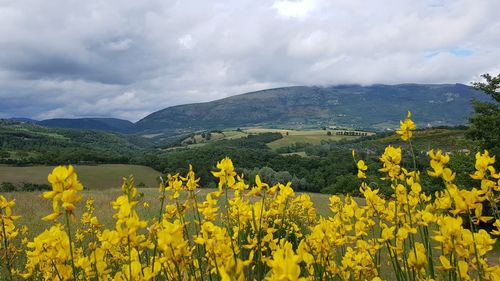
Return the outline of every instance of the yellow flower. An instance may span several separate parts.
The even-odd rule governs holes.
[[[57,219],[62,213],[59,207],[59,203],[62,203],[62,207],[68,214],[72,214],[75,207],[74,204],[80,201],[82,197],[77,194],[83,189],[83,185],[79,181],[76,173],[71,165],[67,166],[58,166],[49,174],[48,179],[52,186],[52,191],[44,192],[43,195],[44,198],[53,200],[53,213],[41,218],[48,221]]]
[[[206,199],[202,204],[198,205],[198,210],[203,216],[205,221],[212,221],[216,219],[218,210],[219,210],[219,207],[217,207],[217,202],[218,192],[211,192],[206,195]]]
[[[272,281],[288,281],[303,280],[303,278],[299,278],[301,270],[299,264],[301,260],[300,256],[295,254],[292,248],[292,244],[287,241],[281,241],[279,248],[273,252],[272,259],[268,261],[268,264],[271,269],[270,275],[265,279]]]
[[[0,195],[0,241],[5,242],[14,238],[18,236],[18,231],[15,226],[14,221],[20,218],[20,216],[13,216],[12,213],[11,207],[15,206],[15,200],[8,201],[4,196]],[[0,249],[1,252],[1,246]]]
[[[442,265],[442,266],[437,269],[445,270],[449,270],[454,268],[452,267],[450,262],[445,256],[441,255],[439,258]]]
[[[458,262],[458,271],[461,278],[461,279],[466,280],[471,280],[471,279],[468,273],[468,269],[469,267],[467,262],[461,260],[459,261]]]
[[[434,150],[430,150],[428,153],[431,159],[430,164],[430,165],[433,170],[428,170],[428,174],[433,177],[440,177],[443,173],[444,165],[448,163],[450,159],[449,155],[446,154],[439,150],[435,153]]]
[[[385,226],[382,230],[381,235],[381,239],[380,237],[379,242],[383,243],[394,238],[394,232],[396,227],[395,226],[389,227]]]
[[[62,225],[58,224],[36,236],[33,241],[28,243],[29,250],[26,251],[27,263],[25,267],[27,272],[22,276],[26,278],[29,277],[34,273],[38,273],[42,275],[45,280],[58,280],[58,274],[65,280],[70,280],[72,276],[72,268],[69,264],[70,258],[70,248],[68,236]],[[56,266],[57,271],[53,270]]]
[[[401,170],[400,164],[402,156],[401,153],[401,147],[395,148],[390,145],[385,148],[384,154],[380,158],[383,164],[383,168],[379,169],[380,172],[388,173],[388,179],[394,180],[402,177],[400,176]]]
[[[500,220],[498,219],[496,219],[494,224],[493,225],[497,228],[495,229],[491,232],[491,234],[496,235],[500,235]]]
[[[242,174],[241,176],[237,176],[237,181],[233,187],[233,189],[237,191],[241,191],[245,190],[249,188],[249,185],[244,182],[244,179]],[[236,193],[234,194],[238,194],[240,193]]]
[[[256,174],[255,179],[256,186],[251,189],[247,194],[247,196],[260,196],[261,194],[262,189],[269,189],[269,185],[265,183],[262,182],[259,175],[257,175]]]
[[[181,178],[183,181],[187,181],[186,186],[188,191],[195,191],[197,187],[199,187],[198,181],[199,183],[200,179],[201,178],[196,179],[196,177],[191,164],[190,163],[188,174],[187,173],[186,177],[181,177]]]
[[[489,153],[486,149],[482,154],[478,151],[475,156],[476,160],[475,167],[476,171],[470,176],[474,179],[478,179],[479,180],[483,179],[487,176],[486,171],[489,170],[491,171],[490,167],[495,163],[495,156],[491,157],[490,158]],[[495,174],[494,171],[493,169],[493,174]]]
[[[361,179],[366,179],[366,175],[365,173],[367,169],[368,168],[363,160],[359,160],[357,163],[358,172],[357,177]]]
[[[418,242],[416,242],[414,248],[415,249],[410,250],[408,261],[409,266],[414,268],[418,271],[424,269],[427,263],[427,258],[425,248],[423,244]]]
[[[415,123],[410,119],[411,117],[411,112],[408,111],[406,119],[404,121],[400,121],[400,128],[395,132],[399,135],[401,135],[401,139],[404,141],[405,141],[409,140],[412,136],[413,131],[416,129]]]
[[[445,168],[442,173],[442,177],[445,182],[453,182],[456,174],[450,169],[449,168]]]
[[[217,162],[217,168],[221,170],[217,171],[212,171],[212,173],[215,177],[219,178],[219,185],[218,183],[219,190],[222,190],[223,186],[226,185],[230,188],[232,188],[235,183],[235,179],[236,173],[234,170],[234,167],[232,161],[229,157],[226,157],[219,162]]]

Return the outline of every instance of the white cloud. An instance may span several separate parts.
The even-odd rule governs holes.
[[[178,39],[179,44],[186,49],[192,49],[195,45],[196,44],[191,35],[190,34],[186,34]]]
[[[318,8],[319,1],[315,0],[299,0],[293,1],[285,0],[276,1],[273,5],[273,8],[275,8],[280,16],[287,18],[296,18],[303,19],[307,18],[310,14]]]
[[[105,44],[104,47],[105,50],[116,51],[123,51],[127,50],[132,46],[133,42],[134,41],[128,38],[127,38],[125,39],[118,40],[116,41],[112,41]]]
[[[206,101],[266,88],[294,85],[328,85],[342,83],[416,83],[468,82],[476,79],[484,72],[498,72],[500,68],[500,43],[498,14],[500,1],[444,0],[391,0],[373,1],[351,0],[321,0],[271,1],[263,0],[167,1],[163,0],[137,1],[58,1],[6,1],[0,3],[0,117],[21,116],[42,118],[52,117],[108,116],[137,120],[154,111],[176,104]]]

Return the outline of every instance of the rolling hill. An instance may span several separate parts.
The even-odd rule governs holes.
[[[36,122],[38,124],[43,126],[54,127],[72,128],[83,129],[93,129],[116,132],[120,132],[124,133],[132,131],[134,127],[134,123],[127,120],[120,119],[114,118],[78,118],[74,119],[64,118],[57,118],[55,119],[48,119]]]
[[[0,120],[0,163],[13,164],[19,164],[32,163],[41,164],[64,163],[68,162],[75,163],[79,162],[94,163],[127,163],[128,159],[136,155],[140,155],[146,150],[151,148],[150,142],[146,139],[133,135],[125,135],[117,133],[94,130],[67,128],[52,128],[27,122]]]
[[[41,120],[36,120],[28,118],[10,118],[7,120],[26,123],[37,124],[42,126],[58,128],[88,129],[105,131],[125,133],[131,133],[134,129],[134,123],[127,120],[120,119],[114,118],[58,118]]]

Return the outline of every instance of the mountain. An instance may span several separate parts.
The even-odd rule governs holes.
[[[40,121],[28,118],[19,117],[16,117],[7,119],[8,120],[18,122],[26,123],[30,123],[35,124],[39,122]]]
[[[54,119],[48,119],[36,122],[38,124],[43,126],[52,127],[72,128],[83,129],[93,129],[107,131],[126,133],[132,131],[134,127],[134,123],[127,120],[118,119],[114,118],[79,118],[73,119],[59,118]]]
[[[250,126],[275,126],[297,128],[339,126],[375,130],[393,129],[398,126],[399,120],[403,119],[407,111],[411,111],[414,119],[420,127],[465,125],[472,110],[471,99],[488,100],[487,96],[466,85],[458,84],[410,84],[388,85],[379,84],[370,86],[346,85],[324,87],[312,86],[303,86],[276,88],[243,94],[209,102],[173,106],[153,113],[135,123],[126,120],[111,118],[50,119],[39,121],[23,118],[15,118],[14,120],[51,127],[90,129],[124,133],[154,134],[159,133],[171,136],[201,130],[231,128]]]
[[[135,131],[150,132],[161,131],[170,133],[209,129],[262,125],[263,126],[329,126],[336,125],[378,130],[396,127],[406,115],[407,111],[412,111],[414,120],[421,126],[465,125],[472,110],[471,99],[476,98],[484,101],[487,96],[463,84],[401,84],[399,85],[374,85],[370,86],[350,85],[323,87],[309,87],[303,86],[279,88],[253,92],[204,103],[189,104],[170,107],[153,113],[135,123]]]

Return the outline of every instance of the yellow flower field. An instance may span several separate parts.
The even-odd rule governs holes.
[[[132,178],[124,179],[120,196],[110,204],[114,210],[114,228],[105,228],[94,212],[93,200],[87,197],[83,216],[75,216],[76,203],[83,200],[81,182],[72,166],[58,166],[48,177],[53,191],[44,192],[43,197],[52,202],[52,212],[42,219],[54,222],[49,229],[25,239],[28,230],[16,224],[17,217],[15,202],[0,196],[1,224],[0,269],[1,279],[9,280],[304,280],[500,280],[499,260],[490,259],[496,240],[492,237],[500,235],[500,218],[497,206],[500,188],[500,173],[494,169],[495,158],[486,151],[476,153],[475,172],[470,176],[477,181],[477,187],[460,187],[455,184],[455,174],[447,165],[451,157],[441,151],[429,151],[431,171],[421,171],[401,165],[402,148],[388,146],[381,158],[381,175],[394,192],[387,198],[379,194],[379,190],[363,181],[368,167],[353,151],[365,205],[360,205],[351,197],[330,196],[330,216],[319,216],[308,194],[296,194],[289,182],[270,186],[256,176],[254,186],[249,186],[242,175],[237,174],[230,158],[222,158],[213,174],[219,181],[218,189],[200,197],[198,180],[191,166],[187,175],[168,175],[159,186],[158,195],[160,206],[154,219],[147,221],[138,215],[138,191]],[[447,188],[434,194],[424,194],[420,182],[420,172],[442,180]],[[412,150],[411,139],[415,126],[409,113],[397,132]],[[480,222],[492,224],[491,231],[479,227]],[[485,208],[492,208],[493,217],[484,215]]]

